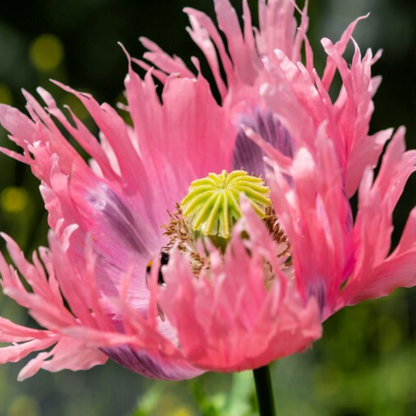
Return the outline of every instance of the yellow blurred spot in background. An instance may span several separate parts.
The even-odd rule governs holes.
[[[30,58],[35,67],[40,71],[44,72],[48,72],[52,71],[58,67],[62,61],[64,54],[64,50],[63,45],[59,38],[54,35],[50,34],[44,34],[37,37],[33,42],[30,49]]]
[[[17,213],[21,212],[25,210],[29,203],[29,197],[27,192],[25,189],[17,187],[8,187],[3,190],[0,195],[0,204],[3,211],[10,213]]]
[[[17,397],[11,404],[8,412],[8,416],[39,416],[38,408],[38,404],[33,398],[26,396],[21,395]]]
[[[181,407],[181,408],[174,410],[171,414],[170,412],[170,416],[193,416],[193,414],[186,408],[185,407]]]
[[[11,105],[13,101],[13,98],[11,90],[6,84],[0,83],[0,103]]]

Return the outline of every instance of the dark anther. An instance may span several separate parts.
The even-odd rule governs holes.
[[[158,273],[158,284],[163,285],[165,284],[162,272],[161,270],[162,266],[167,265],[169,261],[169,253],[165,251],[161,251],[160,256],[160,265]],[[150,274],[153,262],[154,261],[149,261],[146,268],[146,274]]]

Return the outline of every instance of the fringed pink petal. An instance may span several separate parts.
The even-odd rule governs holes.
[[[174,359],[161,355],[159,351],[155,350],[146,351],[142,351],[133,347],[125,346],[117,348],[104,349],[107,355],[114,361],[132,371],[150,378],[174,381],[190,379],[199,376],[206,371],[193,367],[186,359]]]
[[[89,112],[99,128],[110,144],[119,162],[123,159],[123,163],[119,163],[124,182],[134,190],[140,188],[137,178],[143,169],[140,159],[130,140],[126,126],[122,118],[107,104],[100,105],[95,101],[91,95],[78,92],[60,83],[55,81],[56,84],[66,91],[75,95],[83,104]]]
[[[12,136],[21,138],[21,141],[24,142],[30,143],[32,138],[35,133],[35,127],[33,121],[16,109],[8,106],[4,104],[0,104],[0,119],[1,123],[5,129],[9,131]]]
[[[62,325],[72,325],[74,322],[72,315],[66,310],[60,293],[53,288],[53,274],[51,284],[47,280],[42,266],[35,257],[35,265],[32,265],[25,260],[16,243],[5,235],[9,252],[19,270],[33,289],[33,293],[29,292],[23,285],[20,280],[17,273],[12,267],[8,267],[3,257],[0,255],[0,269],[2,277],[1,284],[5,293],[21,305],[29,309],[38,314],[38,319],[45,319],[48,323],[47,327],[58,327]]]
[[[32,95],[25,91],[23,91],[25,97],[27,101],[27,108],[36,124],[36,131],[28,141],[30,145],[29,149],[34,156],[37,163],[32,168],[35,174],[39,170],[43,175],[36,174],[41,179],[48,183],[48,172],[44,168],[49,165],[45,161],[53,155],[59,155],[59,161],[61,169],[66,175],[70,174],[72,165],[75,159],[86,167],[86,164],[80,156],[70,144],[60,131],[44,108],[38,103]]]
[[[226,76],[228,85],[233,84],[235,76],[234,73],[233,64],[227,52],[221,37],[216,27],[209,16],[192,8],[184,8],[184,12],[188,14],[190,18],[193,31],[191,35],[199,47],[200,46],[206,57],[214,74],[216,70],[215,58],[211,55],[210,46],[208,46],[206,37],[205,36],[205,31],[209,36],[218,51],[219,57],[224,69]],[[217,81],[218,88],[222,92],[221,81]],[[198,27],[194,26],[198,23]]]
[[[42,366],[43,369],[53,372],[59,371],[63,369],[68,369],[74,371],[91,369],[93,366],[105,364],[108,358],[105,354],[95,348],[89,348],[88,344],[66,337],[62,337],[51,352],[53,356],[52,360],[45,361]]]
[[[260,65],[258,54],[256,47],[256,40],[254,34],[251,12],[247,0],[243,0],[243,26],[244,40],[246,47],[247,52],[252,62],[256,64],[257,68],[261,68],[261,63]]]
[[[292,2],[296,10],[300,13],[301,19],[299,27],[298,26],[297,31],[293,45],[291,59],[293,62],[297,62],[301,61],[301,50],[303,42],[305,46],[305,56],[308,69],[310,68],[313,62],[313,55],[306,35],[309,25],[308,10],[309,0],[305,0],[304,6],[302,10],[300,10],[294,1]]]
[[[63,217],[70,224],[80,224],[80,232],[74,237],[78,242],[71,247],[83,247],[86,232],[96,235],[101,235],[105,230],[97,230],[98,223],[88,224],[86,220],[92,221],[97,217],[86,208],[97,208],[97,203],[104,204],[104,218],[101,224],[108,224],[108,219],[114,218],[113,214],[123,209],[125,213],[118,223],[127,231],[136,229],[135,219],[126,217],[127,213],[134,212],[141,216],[142,224],[150,223],[147,218],[149,212],[143,212],[143,205],[138,208],[135,200],[128,203],[135,208],[126,207],[127,203],[116,197],[116,193],[107,185],[108,193],[101,192],[102,196],[98,200],[94,195],[94,189],[102,189],[104,185],[87,167],[83,161],[67,143],[52,122],[49,116],[37,102],[30,95],[26,94],[34,117],[43,121],[35,126],[24,116],[5,107],[1,109],[6,126],[14,131],[19,138],[18,144],[33,155],[33,159],[27,159],[36,175],[44,181],[42,191],[49,214],[49,223],[55,230]],[[97,157],[100,162],[100,170],[111,179],[115,179],[114,173],[109,164],[104,153],[100,150],[94,137],[79,122],[75,131],[56,107],[55,103],[48,93],[42,90],[41,94],[47,103],[49,111],[57,117],[92,155]],[[142,234],[140,238],[146,238],[146,250],[137,249],[142,268],[158,249],[160,243],[159,220],[156,224],[153,219],[154,229],[145,228],[149,231],[141,230]],[[106,232],[106,238],[99,238],[98,243],[99,251],[104,251],[115,254],[113,248],[105,245],[110,234]],[[120,273],[113,268],[122,268],[126,265],[122,257],[114,261],[110,271],[106,268],[107,273]],[[72,250],[74,256],[73,260],[77,263],[82,263],[82,250]],[[108,202],[116,207],[114,212],[109,209],[105,210],[105,206]],[[14,124],[10,122],[10,117],[15,119]],[[68,178],[69,174],[71,178],[71,188]],[[152,245],[152,239],[158,241]],[[85,184],[78,188],[80,182]],[[29,133],[33,137],[26,137]],[[123,237],[128,237],[125,232]],[[79,201],[83,202],[81,207]],[[115,246],[120,247],[119,243]],[[84,186],[89,183],[88,187]]]
[[[391,137],[394,129],[388,129],[375,133],[374,135],[368,136],[357,145],[352,148],[348,160],[346,182],[346,192],[348,196],[352,196],[356,191],[361,178],[362,178],[365,167],[369,166],[375,168],[385,144]]]
[[[150,74],[143,81],[130,69],[126,84],[127,97],[134,126],[134,136],[138,143],[142,159],[146,161],[146,174],[150,179],[152,186],[148,193],[143,196],[160,225],[167,221],[166,210],[174,211],[176,203],[185,196],[190,182],[198,178],[206,176],[209,172],[217,172],[231,165],[232,149],[235,136],[235,129],[212,97],[208,84],[201,76],[196,79],[183,79],[172,76],[167,82],[162,95],[163,104],[159,102]],[[219,138],[214,143],[212,137]],[[152,193],[156,194],[152,203]]]
[[[30,311],[32,315],[41,325],[52,330],[59,331],[62,327],[78,325],[79,323],[76,318],[91,326],[96,326],[96,322],[88,307],[90,303],[85,297],[85,291],[79,291],[79,287],[87,288],[84,281],[73,269],[69,262],[64,262],[64,252],[57,245],[56,238],[50,235],[51,246],[55,247],[54,251],[41,250],[42,264],[34,254],[34,265],[26,261],[15,243],[10,239],[6,237],[8,250],[22,275],[31,287],[30,291],[23,285],[12,267],[8,268],[2,257],[0,259],[0,268],[3,279],[2,284],[4,292]],[[63,294],[76,317],[70,312],[64,304],[61,293]],[[48,273],[48,278],[44,272],[44,266]]]
[[[224,100],[227,93],[227,88],[222,78],[221,74],[220,67],[215,46],[211,40],[209,36],[208,31],[202,26],[200,24],[197,17],[193,16],[193,9],[186,9],[189,15],[189,18],[192,28],[187,28],[188,32],[193,40],[203,52],[207,60],[212,72],[217,86],[221,96],[222,100]]]
[[[243,202],[244,220],[251,231],[248,250],[239,236],[240,228],[236,227],[234,236],[228,247],[224,262],[220,258],[214,248],[210,255],[211,267],[209,275],[203,275],[197,280],[191,271],[187,259],[174,252],[168,265],[163,269],[167,287],[160,289],[160,306],[166,316],[176,329],[182,353],[191,362],[199,367],[215,371],[238,371],[258,367],[278,358],[304,349],[321,334],[319,319],[320,313],[314,298],[305,305],[293,285],[284,274],[279,271],[275,255],[277,248],[265,230],[258,230],[265,227],[252,211],[249,203]],[[277,272],[276,279],[268,291],[265,286],[264,261],[269,259]]]
[[[351,23],[342,35],[340,40],[336,43],[335,48],[337,54],[341,56],[344,52],[359,21],[364,19],[369,15],[363,16],[358,18]],[[322,81],[325,88],[328,92],[337,68],[336,64],[332,58],[328,56],[326,66]]]
[[[33,160],[28,156],[27,162],[31,164],[34,173],[43,181],[42,192],[49,215],[49,223],[61,240],[57,227],[63,217],[68,224],[77,224],[79,229],[70,248],[72,263],[77,267],[83,267],[83,250],[86,234],[91,234],[100,258],[97,266],[100,270],[101,289],[110,296],[118,292],[117,276],[124,271],[132,256],[136,257],[137,275],[143,274],[147,263],[163,244],[161,225],[168,221],[167,209],[173,213],[176,203],[184,196],[191,181],[212,171],[220,171],[231,164],[232,145],[235,134],[232,125],[215,102],[204,79],[190,80],[169,79],[163,95],[163,104],[159,102],[149,73],[143,84],[131,70],[127,82],[129,105],[135,125],[134,131],[127,128],[121,118],[107,105],[100,106],[89,96],[61,86],[73,93],[86,105],[102,132],[103,147],[75,117],[75,128],[70,124],[47,92],[41,89],[40,93],[47,105],[46,112],[31,95],[25,94],[29,102],[28,107],[35,123],[14,110],[4,109],[5,124],[19,136],[17,143],[33,155]],[[96,176],[69,145],[53,122],[49,114],[55,116],[63,125],[95,159],[101,178]],[[222,135],[221,146],[213,145],[208,139]],[[199,154],[211,155],[200,164]],[[196,161],[186,167],[183,161]],[[131,190],[127,196],[123,190],[127,188]],[[16,119],[14,124],[9,122],[10,117]],[[27,133],[33,136],[26,138]]]
[[[340,294],[340,307],[344,304],[354,304],[364,299],[380,297],[388,294],[397,287],[403,286],[408,287],[416,284],[416,275],[413,268],[416,258],[415,246],[412,238],[415,234],[415,227],[414,212],[409,218],[402,240],[394,252],[388,255],[391,243],[391,234],[393,230],[392,219],[393,211],[410,174],[416,170],[416,151],[405,152],[404,129],[399,129],[388,146],[384,156],[379,174],[373,184],[371,171],[367,170],[360,185],[359,196],[359,207],[354,232],[357,246],[356,253],[356,267]]]
[[[150,293],[146,286],[138,287],[145,279],[143,273],[133,275],[129,285],[120,287],[119,297],[113,299],[103,296],[97,285],[96,272],[100,272],[98,259],[91,242],[85,245],[87,250],[85,268],[75,270],[68,255],[70,243],[66,244],[66,250],[52,233],[49,238],[50,250],[41,250],[42,264],[35,255],[33,264],[26,261],[16,244],[6,236],[9,252],[22,275],[32,287],[30,292],[21,283],[16,272],[5,263],[4,259],[0,256],[0,268],[3,278],[2,282],[4,292],[29,309],[30,314],[44,327],[50,330],[34,330],[17,325],[3,318],[0,319],[0,342],[19,342],[21,344],[0,348],[0,362],[16,362],[33,352],[43,350],[55,344],[51,351],[41,353],[29,362],[19,375],[19,381],[32,376],[40,369],[51,371],[59,371],[63,369],[80,370],[104,363],[109,357],[133,371],[150,377],[171,380],[183,379],[195,377],[204,371],[191,365],[173,343],[177,343],[176,332],[169,323],[152,317],[154,302],[149,300]],[[70,310],[65,307],[62,300],[63,295]],[[143,305],[137,304],[141,296]],[[72,238],[70,232],[66,238]],[[120,283],[124,281],[120,276]]]
[[[235,73],[242,82],[251,85],[254,83],[258,72],[256,68],[261,63],[255,50],[251,36],[249,36],[249,43],[245,42],[238,18],[234,8],[230,4],[229,0],[215,0],[215,8],[219,27],[226,36],[228,48],[233,62]],[[245,7],[245,23],[247,24],[249,12]]]
[[[327,39],[323,39],[322,43],[328,55],[336,65],[344,83],[339,96],[334,106],[334,115],[341,133],[346,150],[347,169],[346,174],[346,190],[349,197],[353,195],[358,187],[359,179],[367,166],[375,166],[386,142],[391,136],[392,130],[387,130],[371,136],[368,135],[370,121],[374,108],[372,98],[376,91],[379,83],[378,78],[371,78],[371,67],[378,58],[379,54],[374,57],[369,49],[362,60],[358,46],[354,43],[356,49],[350,69],[341,55],[340,48],[333,44]]]
[[[285,88],[281,89],[268,84],[263,85],[260,91],[262,97],[268,106],[276,115],[285,128],[289,131],[294,141],[304,141],[308,147],[314,146],[309,140],[311,136],[308,132],[316,130],[316,128],[307,113],[307,109],[301,106],[295,94],[293,94],[292,87],[282,75],[276,72],[274,76],[279,77],[279,83],[289,88]]]
[[[69,327],[62,330],[64,334],[79,340],[94,348],[98,348],[114,361],[133,371],[151,378],[170,380],[178,380],[192,378],[205,372],[189,364],[172,342],[177,342],[176,333],[168,321],[156,320],[152,319],[153,300],[148,301],[149,314],[147,318],[134,307],[135,297],[129,287],[125,287],[120,294],[120,298],[111,298],[101,302],[106,310],[111,305],[113,318],[113,328],[105,329],[97,329],[80,326]],[[100,309],[94,308],[96,317]],[[122,321],[117,321],[116,316],[121,316]],[[117,328],[120,332],[115,332],[114,327]]]
[[[18,362],[30,354],[36,351],[44,350],[54,345],[50,352],[44,352],[40,353],[25,366],[19,374],[18,380],[21,381],[32,376],[41,368],[53,372],[68,369],[75,371],[88,369],[96,365],[104,364],[108,359],[106,355],[95,347],[91,347],[82,340],[73,339],[59,335],[50,331],[32,329],[18,325],[4,318],[0,318],[0,342],[14,343],[13,345],[0,348],[0,364],[11,362]]]
[[[40,340],[49,338],[50,334],[46,331],[39,330],[30,328],[20,325],[14,323],[6,318],[0,317],[0,342],[9,343],[14,342],[22,342],[29,341],[33,339],[38,339]]]
[[[352,302],[356,303],[361,300],[385,296],[389,294],[398,287],[411,287],[415,285],[416,279],[416,211],[414,208],[409,216],[408,220],[401,239],[397,247],[380,266],[376,268],[370,277],[366,282],[365,288],[354,298]]]
[[[150,221],[146,211],[135,210],[134,201],[123,200],[122,192],[116,192],[104,183],[97,183],[92,180],[89,186],[89,178],[73,178],[70,186],[70,192],[80,218],[80,223],[85,231],[91,236],[95,252],[98,256],[99,281],[100,289],[109,296],[116,296],[120,282],[120,275],[126,273],[134,258],[136,276],[143,276],[148,262],[159,249],[162,243],[161,233],[154,221]],[[139,297],[145,284],[144,280],[141,285],[134,287]],[[72,245],[72,250],[76,249]],[[145,208],[142,204],[141,209]]]
[[[52,372],[56,372],[65,369],[74,371],[87,370],[97,365],[105,364],[108,358],[104,353],[94,348],[90,348],[83,342],[65,337],[61,337],[52,350],[47,353],[41,353],[27,364],[20,372],[17,380],[22,381],[36,374],[41,369]]]
[[[251,16],[247,1],[243,1],[243,12],[244,26],[242,31],[236,12],[228,0],[215,0],[215,7],[219,26],[227,40],[227,50],[217,29],[210,18],[201,12],[190,8],[183,9],[189,16],[191,24],[190,35],[203,52],[211,69],[224,105],[232,111],[242,111],[251,110],[259,103],[258,88],[267,78],[262,59],[272,56],[276,49],[280,49],[295,61],[299,61],[301,47],[304,40],[308,24],[307,11],[307,3],[301,12],[301,23],[298,31],[296,31],[296,20],[293,15],[294,5],[291,1],[272,0],[266,5],[265,1],[259,2],[260,30],[253,28]],[[168,82],[165,73],[172,75],[179,74],[183,77],[196,78],[177,57],[171,58],[152,42],[146,39],[142,39],[144,46],[148,48],[150,52],[144,56],[160,69],[154,75],[164,83]],[[133,60],[146,69],[150,68],[147,64],[139,60]],[[226,79],[226,85],[222,79],[220,68],[222,64]]]
[[[301,63],[293,63],[281,50],[275,50],[275,63],[281,73],[287,80],[284,84],[296,97],[299,103],[312,117],[316,125],[320,124],[323,121],[330,118],[328,111],[321,98],[318,94],[309,73]],[[280,74],[279,78],[282,78]]]
[[[287,55],[292,57],[294,62],[298,61],[300,57],[300,46],[298,42],[294,48],[294,42],[296,34],[296,21],[293,15],[294,11],[294,7],[292,1],[276,0],[269,0],[267,4],[265,0],[259,0],[259,12],[260,30],[256,37],[257,45],[260,55],[267,56],[272,56],[277,48]],[[305,23],[302,23],[300,35],[302,38],[306,30]],[[307,14],[303,14],[302,21],[304,22]]]
[[[77,141],[98,164],[105,177],[109,179],[115,179],[115,173],[118,177],[118,172],[115,172],[110,163],[109,158],[104,149],[99,144],[96,139],[91,133],[69,108],[68,109],[72,118],[75,123],[75,127],[70,123],[62,112],[58,108],[54,99],[47,91],[42,88],[38,88],[38,92],[48,106],[47,109],[49,114],[53,115],[63,126]]]
[[[43,350],[47,348],[56,343],[57,339],[56,337],[52,337],[45,339],[34,339],[29,341],[14,345],[0,348],[0,364],[11,362],[17,362],[21,360],[34,351]]]
[[[168,75],[162,71],[155,68],[151,65],[148,64],[142,60],[135,58],[131,58],[131,61],[135,63],[147,72],[151,72],[153,76],[157,79],[163,84],[165,84],[168,78]]]
[[[333,145],[326,135],[324,124],[316,132],[310,131],[304,133],[310,135],[309,141],[314,143],[315,154],[302,147],[298,150],[287,173],[282,173],[279,165],[270,157],[270,162],[274,169],[267,177],[272,191],[271,195],[278,218],[290,242],[297,287],[305,298],[316,297],[324,315],[332,311],[336,302],[339,288],[345,278],[344,271],[352,250],[350,233],[351,211],[343,190],[341,168]]]
[[[146,38],[142,37],[141,36],[140,40],[144,47],[150,51],[144,54],[144,58],[150,62],[155,66],[159,68],[164,72],[168,74],[178,74],[184,77],[193,78],[196,76],[189,70],[181,59],[175,56],[172,58],[167,54],[158,46],[153,42]]]
[[[73,237],[76,241],[71,247],[74,264],[82,264],[83,260],[82,256],[86,233],[91,234],[96,242],[96,251],[103,255],[99,265],[103,270],[101,277],[104,286],[109,281],[114,282],[119,273],[123,272],[128,260],[125,256],[133,249],[136,253],[139,271],[144,271],[147,261],[158,251],[161,244],[161,235],[160,224],[166,221],[153,219],[152,210],[142,202],[149,188],[144,175],[137,171],[141,163],[139,159],[133,164],[141,179],[140,190],[134,198],[126,198],[120,189],[121,185],[117,183],[119,176],[112,168],[108,158],[95,139],[81,123],[77,122],[77,129],[73,128],[57,108],[55,102],[47,92],[39,90],[48,106],[48,111],[56,117],[99,162],[101,171],[112,183],[95,176],[73,149],[69,152],[70,162],[66,153],[68,144],[62,145],[62,135],[57,132],[49,116],[31,96],[27,94],[32,111],[41,122],[31,129],[29,119],[7,108],[3,109],[6,124],[14,131],[19,129],[19,144],[24,147],[26,142],[33,143],[26,147],[35,159],[28,160],[37,176],[43,180],[42,191],[49,214],[49,225],[59,233],[57,227],[63,217],[68,224],[79,224],[79,232]],[[158,206],[163,213],[163,218],[167,218],[166,206],[154,199],[154,206]],[[112,123],[107,121],[106,131],[110,134]],[[11,117],[16,119],[15,124],[6,122]],[[98,119],[102,113],[94,106]],[[33,136],[26,139],[27,130]],[[159,189],[154,198],[160,197]],[[116,119],[115,124],[119,126],[120,120]],[[172,202],[171,209],[175,208]],[[72,157],[73,152],[77,157]]]
[[[243,125],[242,128],[246,136],[254,142],[264,153],[264,155],[268,156],[274,160],[279,166],[280,171],[284,173],[288,173],[292,162],[291,158],[283,154],[274,147],[264,140],[264,138],[257,134],[253,129]]]
[[[233,154],[233,169],[242,169],[254,175],[265,177],[266,167],[264,156],[270,153],[281,155],[281,159],[284,158],[290,159],[293,155],[294,148],[295,144],[291,136],[274,113],[268,109],[264,110],[256,109],[255,112],[241,117],[240,123],[241,123],[235,142]]]

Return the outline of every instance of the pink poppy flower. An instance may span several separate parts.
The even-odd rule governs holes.
[[[397,287],[416,285],[416,210],[411,213],[399,246],[389,255],[393,210],[409,175],[415,170],[416,152],[404,152],[404,128],[397,130],[386,151],[376,180],[372,172],[393,130],[368,135],[373,106],[372,98],[381,80],[371,77],[371,67],[379,57],[368,51],[363,58],[357,45],[350,66],[342,56],[358,20],[352,23],[335,45],[327,39],[321,40],[328,58],[322,78],[314,70],[312,50],[306,36],[308,21],[305,6],[298,29],[294,18],[295,4],[284,0],[259,0],[260,29],[253,29],[249,9],[244,0],[244,30],[228,0],[215,0],[218,24],[227,39],[227,50],[211,18],[198,11],[186,8],[191,24],[189,32],[206,56],[222,101],[218,104],[194,57],[195,72],[176,57],[172,58],[147,39],[141,40],[149,51],[143,56],[149,63],[129,58],[129,70],[125,85],[132,125],[127,125],[114,109],[106,104],[99,105],[91,96],[58,84],[81,100],[100,129],[98,141],[71,111],[68,118],[44,89],[37,89],[46,106],[46,110],[26,91],[28,116],[2,104],[0,121],[24,152],[1,151],[29,165],[41,182],[40,188],[49,214],[49,248],[40,248],[29,263],[11,238],[3,236],[17,270],[0,257],[3,292],[27,309],[43,329],[30,329],[0,317],[0,341],[12,344],[0,349],[0,363],[16,362],[35,351],[42,351],[23,368],[18,379],[30,377],[41,368],[51,371],[87,369],[110,359],[148,377],[174,380],[194,377],[205,371],[236,371],[257,368],[274,360],[303,350],[321,335],[321,322],[340,308],[367,299],[386,295]],[[56,120],[92,157],[88,165],[62,134]],[[338,98],[332,103],[328,92],[337,69],[343,82]],[[359,207],[354,220],[348,199],[358,191]],[[134,62],[149,70],[142,80],[132,68]],[[156,92],[154,76],[164,83],[161,99]],[[306,52],[306,64],[300,63],[303,44]],[[217,187],[223,187],[219,199],[214,199]],[[18,272],[32,288],[22,285]]]

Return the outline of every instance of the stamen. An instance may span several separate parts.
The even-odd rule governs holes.
[[[289,241],[286,235],[282,229],[279,221],[272,206],[271,206],[266,209],[266,215],[264,218],[264,222],[270,234],[274,241],[278,244],[279,250],[276,257],[286,256],[290,256],[291,249]],[[286,264],[290,263],[291,265],[291,260],[287,260]]]
[[[291,256],[291,248],[290,243],[286,235],[282,229],[279,221],[272,206],[267,208],[266,213],[267,214],[263,221],[273,239],[277,244],[276,258],[285,257],[284,265],[280,269],[290,278],[294,278],[291,275],[293,270],[292,266],[293,264]],[[276,276],[275,271],[270,263],[265,260],[263,265],[264,277],[264,282],[267,289],[269,289]]]
[[[187,220],[183,216],[182,211],[179,204],[176,204],[176,212],[172,215],[169,211],[170,221],[167,225],[164,225],[165,231],[164,235],[168,237],[169,241],[167,245],[164,249],[168,252],[176,245],[177,249],[182,253],[189,253],[191,258],[191,265],[193,272],[198,277],[202,269],[209,269],[209,258],[199,253],[198,245],[194,234]]]

